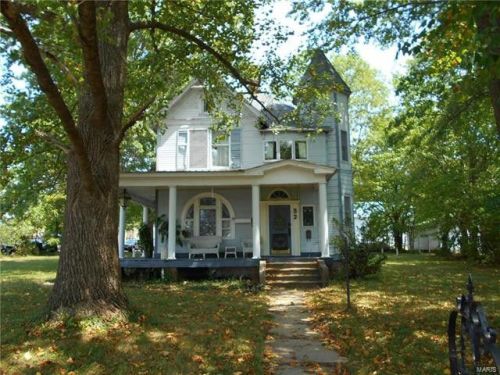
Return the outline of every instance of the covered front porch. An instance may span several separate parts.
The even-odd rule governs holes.
[[[133,265],[145,268],[153,264],[167,267],[201,267],[201,262],[209,262],[220,266],[226,263],[228,267],[239,266],[256,266],[259,259],[270,257],[330,257],[329,242],[327,191],[326,184],[336,169],[304,162],[287,160],[267,164],[259,167],[245,170],[173,172],[124,173],[120,177],[120,188],[123,194],[120,207],[119,254],[123,268]],[[144,206],[143,222],[149,222],[148,214],[153,211],[163,225],[156,224],[154,230],[154,250],[153,259],[130,260],[125,258],[124,250],[127,201],[131,199]]]

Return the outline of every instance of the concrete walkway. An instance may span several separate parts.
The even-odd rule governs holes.
[[[304,291],[289,289],[275,289],[270,292],[270,311],[276,324],[270,331],[270,336],[266,342],[266,346],[270,349],[274,358],[273,363],[277,366],[273,369],[273,373],[278,374],[296,375],[301,374],[342,374],[341,364],[347,360],[336,352],[322,345],[320,335],[312,330],[309,323],[311,319],[304,302]]]

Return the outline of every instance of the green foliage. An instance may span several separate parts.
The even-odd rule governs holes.
[[[463,254],[472,259],[498,264],[500,257],[500,235],[497,228],[500,222],[498,178],[500,162],[498,149],[499,119],[493,116],[492,104],[499,101],[490,88],[499,77],[500,60],[497,55],[500,30],[497,26],[500,6],[492,2],[475,2],[468,4],[457,2],[410,2],[398,1],[376,2],[353,2],[333,1],[327,10],[323,0],[295,3],[295,14],[306,19],[311,12],[326,9],[327,15],[319,25],[313,25],[310,31],[312,45],[318,43],[336,49],[360,37],[389,46],[397,42],[400,51],[414,56],[405,76],[397,78],[399,105],[393,109],[389,108],[386,101],[377,102],[382,110],[368,116],[353,106],[350,117],[356,127],[356,115],[366,119],[365,133],[353,149],[354,176],[356,199],[365,216],[363,235],[368,241],[386,241],[392,237],[400,251],[403,232],[414,235],[423,230],[437,229],[444,240],[443,251],[449,251],[451,242],[458,243]],[[361,104],[364,98],[369,104],[377,90],[361,81],[357,89],[363,86]],[[338,64],[338,69],[350,85],[356,84],[348,67],[357,65],[352,62],[347,65]]]
[[[164,242],[168,239],[168,219],[165,214],[161,214],[156,220],[157,230],[161,237],[161,241]],[[188,231],[181,229],[181,225],[178,223],[176,223],[176,241],[177,245],[182,246],[183,244],[183,240],[189,236]]]
[[[379,250],[378,246],[369,243],[365,243],[357,240],[355,236],[350,232],[344,232],[342,236],[338,236],[334,238],[335,247],[340,249],[344,264],[342,268],[341,274],[345,275],[346,269],[346,261],[349,260],[348,269],[350,279],[351,278],[361,278],[370,275],[377,274],[380,270],[383,264],[386,259],[386,255],[378,252],[372,252]]]
[[[154,247],[153,240],[153,234],[151,228],[148,224],[143,224],[139,229],[139,238],[138,245],[141,250],[143,250],[146,258],[151,258],[153,254]]]

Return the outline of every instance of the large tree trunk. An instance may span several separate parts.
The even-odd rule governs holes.
[[[93,185],[90,189],[84,182],[84,171],[75,150],[68,155],[67,200],[65,211],[64,231],[57,277],[49,302],[49,308],[52,312],[62,308],[76,314],[95,314],[104,315],[124,310],[128,304],[122,287],[117,245],[118,228],[118,185],[120,165],[119,144],[119,135],[122,128],[128,33],[127,2],[99,3],[98,12],[107,12],[111,19],[104,20],[106,27],[97,28],[99,64],[90,64],[93,56],[87,55],[85,80],[86,84],[79,93],[78,107],[78,128],[82,138],[86,156],[90,163]],[[95,89],[102,82],[106,96]],[[92,38],[91,29],[83,30]],[[82,30],[89,25],[81,24]],[[97,20],[106,18],[98,15]],[[96,65],[101,68],[94,71]]]
[[[496,42],[500,36],[500,17],[498,11],[494,9],[492,4],[488,2],[478,2],[477,7],[475,21],[477,26],[479,41],[483,43],[485,47],[487,58],[483,57],[486,62],[485,68],[485,72],[489,77],[489,82],[488,87],[494,115],[498,135],[500,135],[500,76],[498,67],[500,58],[500,49]]]
[[[101,149],[100,184],[108,186],[107,191],[92,194],[85,190],[81,183],[78,164],[73,156],[69,156],[68,165],[67,198],[64,225],[64,232],[57,276],[53,290],[49,300],[49,311],[55,311],[61,308],[69,309],[71,313],[82,314],[98,314],[103,315],[120,311],[126,307],[126,299],[121,286],[121,276],[117,252],[117,228],[119,159],[118,150],[109,150]],[[94,145],[98,148],[103,145]]]

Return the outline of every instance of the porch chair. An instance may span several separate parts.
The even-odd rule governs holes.
[[[241,247],[242,247],[243,258],[245,258],[247,253],[249,253],[252,257],[253,255],[253,244],[252,240],[250,240],[246,239],[248,240],[243,240],[242,243]]]

